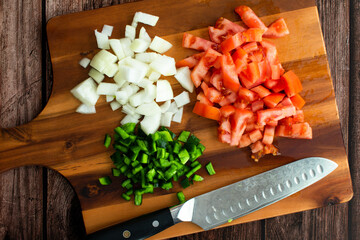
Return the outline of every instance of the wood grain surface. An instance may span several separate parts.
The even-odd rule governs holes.
[[[187,240],[191,238],[196,239],[217,239],[224,233],[231,239],[238,239],[238,236],[247,236],[243,234],[257,233],[258,238],[262,238],[267,237],[274,238],[274,236],[285,236],[289,237],[291,233],[289,229],[297,230],[295,233],[299,234],[298,239],[302,236],[306,236],[306,238],[314,238],[314,227],[319,226],[322,231],[318,231],[316,236],[321,238],[325,236],[325,230],[329,230],[333,233],[337,233],[341,235],[333,235],[336,236],[340,236],[346,239],[348,227],[344,221],[345,228],[343,224],[335,224],[340,222],[338,219],[347,220],[348,216],[346,211],[341,211],[340,217],[336,207],[332,207],[319,210],[311,211],[309,213],[317,213],[315,214],[307,214],[308,212],[291,215],[289,216],[294,216],[291,221],[283,220],[285,221],[275,221],[273,225],[263,221],[262,223],[258,222],[211,231],[186,237]],[[336,91],[339,89],[343,89],[344,95],[337,95],[338,99],[338,104],[340,111],[340,115],[346,104],[349,104],[349,99],[346,99],[342,96],[348,96],[348,83],[345,82],[349,79],[348,74],[349,70],[347,67],[349,63],[349,50],[346,46],[346,41],[349,41],[349,32],[347,22],[349,18],[347,17],[349,7],[349,3],[346,2],[342,4],[332,2],[328,5],[327,1],[324,3],[319,2],[320,12],[321,19],[325,19],[331,24],[323,26],[323,30],[328,48],[328,54],[333,75],[333,79],[335,83]],[[74,206],[74,204],[69,201],[65,202],[60,200],[63,199],[56,192],[61,192],[60,188],[55,190],[54,186],[58,187],[58,185],[51,185],[56,183],[56,181],[49,181],[46,187],[48,193],[55,191],[54,197],[59,199],[59,201],[55,201],[50,198],[46,201],[49,203],[59,203],[64,202],[64,206],[59,206],[59,204],[50,205],[53,208],[59,207],[57,214],[55,209],[49,213],[48,219],[53,219],[58,216],[61,223],[57,226],[49,223],[49,228],[47,232],[55,235],[49,235],[50,236],[59,236],[59,234],[64,234],[62,239],[67,237],[65,236],[73,236],[69,234],[72,230],[75,233],[74,228],[69,228],[63,227],[70,222],[66,222],[66,214],[68,212],[63,209],[70,209],[66,206]],[[82,4],[66,4],[66,2],[61,2],[63,3],[54,4],[58,9],[64,9],[64,11],[76,11],[81,10],[81,6],[86,9],[87,7],[92,8],[92,7],[102,5],[97,2],[86,3]],[[17,230],[9,230],[10,221],[4,217],[4,221],[0,217],[0,237],[1,239],[1,234],[16,238],[11,232]],[[4,179],[8,180],[12,178],[16,181],[27,181],[23,178],[19,179],[9,173],[19,170],[13,170],[5,174]],[[353,136],[355,146],[358,146],[358,136],[356,131],[350,132],[349,136]],[[358,95],[356,95],[356,89],[353,88],[353,96],[357,97],[355,102],[350,101],[350,105],[355,106],[358,101]],[[54,174],[45,174],[45,179],[56,178],[61,178]],[[353,129],[358,129],[358,122],[355,117],[352,121]],[[358,76],[358,68],[353,68],[352,73],[354,77]],[[346,134],[349,130],[343,126],[343,132],[346,140]],[[356,222],[351,224],[349,229],[356,229]],[[37,217],[37,221],[40,225],[44,219]],[[2,87],[1,91],[2,95],[8,93]],[[62,181],[63,189],[66,189],[66,181]],[[353,54],[351,59],[358,59],[358,55]],[[331,60],[341,67],[335,68]],[[69,195],[68,199],[73,199],[75,195]],[[340,50],[343,53],[341,57],[337,54]],[[347,119],[342,118],[342,122],[348,123]],[[351,41],[352,46],[356,45],[356,41]],[[354,205],[354,210],[358,209],[358,205]],[[60,233],[56,234],[57,230],[64,230]],[[45,9],[51,9],[51,3],[47,3],[50,7]],[[336,217],[331,216],[336,211]],[[334,39],[336,39],[336,46],[334,46]],[[353,148],[354,153],[356,154],[356,148]],[[5,193],[6,196],[11,196],[11,194]],[[336,73],[336,77],[334,77],[334,68]],[[24,238],[31,238],[28,236],[24,235]],[[351,13],[356,16],[357,12]],[[49,86],[51,84],[44,84],[45,86]],[[3,81],[3,74],[0,79]],[[61,184],[61,181],[57,181],[58,184]],[[336,221],[334,225],[334,218],[336,218]],[[326,34],[328,31],[328,40]],[[3,113],[3,107],[0,112]],[[331,209],[331,212],[330,212],[326,209]],[[78,223],[81,227],[81,221]],[[49,231],[51,228],[55,230]],[[71,10],[72,7],[76,10]],[[5,180],[0,182],[2,183],[6,181]],[[5,14],[2,12],[1,10],[1,14]],[[3,34],[3,28],[1,32]],[[332,57],[330,53],[333,53]],[[2,67],[4,66],[2,61]],[[347,110],[343,111],[343,112],[347,112]],[[22,111],[21,114],[25,114]],[[2,114],[2,117],[6,116]],[[67,202],[70,205],[66,205]],[[76,211],[72,212],[76,214]],[[312,221],[308,220],[312,218]],[[2,42],[3,40],[3,35],[2,36]],[[348,113],[351,115],[352,112]],[[5,8],[0,8],[2,10]],[[22,184],[27,184],[27,182]],[[285,218],[282,217],[278,219]],[[57,222],[53,220],[54,223]],[[258,233],[262,232],[262,234]],[[63,10],[56,10],[61,11]]]

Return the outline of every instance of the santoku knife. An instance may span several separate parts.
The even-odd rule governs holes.
[[[205,230],[208,230],[225,223],[232,219],[236,219],[270,205],[295,193],[309,186],[323,178],[336,169],[338,165],[334,162],[324,158],[316,157],[312,157],[296,161],[291,163],[243,180],[201,195],[193,198],[183,204],[170,208],[163,209],[99,231],[88,236],[88,239],[124,239],[128,240],[143,239],[158,233],[175,224],[181,222],[193,222]]]

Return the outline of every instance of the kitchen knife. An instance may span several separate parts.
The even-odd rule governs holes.
[[[328,159],[317,157],[312,157],[296,161],[291,163],[243,180],[195,197],[187,201],[183,204],[170,208],[163,209],[99,231],[89,235],[87,239],[124,239],[128,240],[143,239],[158,233],[175,224],[181,222],[193,222],[205,230],[208,230],[232,220],[243,216],[270,205],[295,193],[307,187],[320,180],[336,169],[338,165],[334,162]]]

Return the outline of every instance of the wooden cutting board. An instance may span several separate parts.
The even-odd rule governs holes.
[[[297,1],[279,0],[253,1],[191,0],[185,1],[165,0],[161,1],[147,0],[138,2],[56,17],[49,21],[47,31],[54,76],[53,92],[45,109],[30,123],[10,129],[1,129],[0,142],[0,172],[8,169],[25,165],[42,165],[57,170],[70,181],[80,199],[87,233],[90,233],[105,227],[146,213],[177,204],[176,192],[181,189],[178,185],[171,191],[160,190],[146,196],[141,207],[137,207],[121,198],[121,179],[113,179],[111,186],[99,186],[98,177],[111,174],[111,150],[106,150],[102,145],[104,134],[109,133],[118,125],[123,116],[119,111],[113,112],[102,97],[97,104],[97,115],[82,115],[74,112],[79,103],[69,92],[75,85],[87,78],[88,69],[84,69],[77,63],[85,56],[91,58],[97,51],[94,29],[101,30],[103,24],[114,25],[113,39],[123,37],[126,24],[130,24],[135,11],[141,11],[161,16],[156,27],[146,27],[151,36],[160,35],[175,45],[167,54],[179,60],[195,52],[181,48],[182,33],[186,31],[207,38],[207,25],[214,25],[218,17],[222,16],[234,21],[240,20],[233,10],[236,6],[243,4],[251,6],[267,25],[279,17],[284,17],[290,30],[289,36],[273,41],[278,49],[280,59],[286,69],[292,69],[301,78],[304,89],[302,95],[308,103],[304,108],[306,120],[313,126],[313,140],[277,139],[275,143],[281,149],[281,156],[268,156],[256,163],[249,159],[249,151],[228,146],[217,141],[217,122],[199,117],[191,112],[196,96],[192,94],[192,103],[185,107],[182,124],[173,123],[171,130],[178,134],[182,129],[190,130],[199,137],[207,149],[200,161],[204,164],[211,160],[218,174],[210,177],[202,169],[199,174],[206,176],[204,181],[183,190],[188,199],[192,197],[305,157],[318,156],[330,158],[340,166],[324,179],[306,189],[275,204],[227,224],[232,225],[306,210],[349,201],[353,195],[347,158],[343,143],[333,88],[317,11],[313,1]],[[201,228],[191,223],[180,223],[151,238],[167,238],[202,231]],[[181,92],[182,88],[172,79],[175,95]]]

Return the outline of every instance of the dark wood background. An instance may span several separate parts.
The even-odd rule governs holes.
[[[177,238],[178,240],[193,239],[360,239],[360,161],[359,157],[360,137],[360,113],[359,109],[360,99],[360,52],[359,48],[360,16],[360,0],[316,0],[317,3],[334,85],[344,141],[348,154],[354,189],[354,198],[348,204],[336,204],[323,208],[255,222],[244,224]],[[29,1],[11,0],[0,0],[0,32],[1,36],[0,61],[0,127],[11,127],[25,123],[34,118],[45,105],[50,94],[52,81],[51,68],[46,42],[45,22],[54,16],[112,5],[132,1],[114,0],[35,0]],[[85,234],[79,201],[69,183],[56,172],[40,167],[30,166],[16,169],[0,174],[0,239],[83,239]]]

